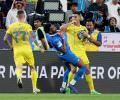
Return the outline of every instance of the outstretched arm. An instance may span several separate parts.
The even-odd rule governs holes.
[[[4,42],[11,48],[9,49],[13,49],[12,45],[8,39],[9,35],[10,34],[5,34],[4,38]]]
[[[73,21],[66,24],[64,24],[60,27],[60,31],[65,32],[67,31],[67,27],[72,24],[76,23],[76,21],[74,19]]]

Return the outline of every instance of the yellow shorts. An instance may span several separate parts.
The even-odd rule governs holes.
[[[86,51],[82,51],[78,52],[74,52],[76,55],[77,56],[82,60],[83,64],[87,65],[88,64],[90,63],[88,57],[86,53]]]
[[[25,47],[27,48],[20,48],[14,49],[14,59],[16,66],[19,65],[25,64],[26,63],[30,65],[34,65],[34,57],[32,51],[32,49],[30,48]]]

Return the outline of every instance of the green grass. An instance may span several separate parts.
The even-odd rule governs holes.
[[[16,93],[9,93],[11,94],[5,93],[1,93],[0,96],[0,100],[120,100],[120,94],[107,94],[97,95],[83,94],[51,94],[53,93],[49,94],[28,94],[18,93],[20,94]]]

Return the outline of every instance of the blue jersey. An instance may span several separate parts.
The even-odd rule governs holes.
[[[64,60],[75,65],[76,65],[79,60],[79,58],[71,51],[67,41],[67,36],[65,32],[63,38],[64,40],[66,45],[66,49],[65,53],[60,52],[60,50],[63,46],[62,39],[60,35],[56,33],[57,34],[52,35],[46,34],[47,39],[50,44],[58,51],[61,53],[58,53],[60,58],[63,60]]]
[[[52,43],[52,46],[56,49],[58,49],[56,50],[60,52],[60,50],[62,47],[63,46],[62,39],[59,34],[55,33],[57,34],[51,35],[46,37],[49,39],[50,43],[51,45]],[[67,36],[65,32],[63,38],[64,40],[66,45],[66,49],[65,53],[71,50],[70,49],[70,48],[67,41]],[[51,36],[51,38],[49,37]],[[62,53],[62,52],[61,51],[61,53]]]

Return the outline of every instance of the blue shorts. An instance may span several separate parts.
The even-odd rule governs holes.
[[[61,55],[59,55],[59,58],[74,65],[76,65],[80,59],[73,53],[70,51],[66,52],[65,54]]]

